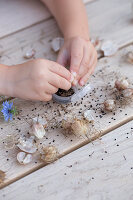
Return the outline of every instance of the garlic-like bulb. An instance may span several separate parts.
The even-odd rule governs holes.
[[[37,149],[34,142],[34,136],[29,137],[31,138],[21,137],[18,141],[18,142],[17,146],[23,151],[29,153],[35,153]]]
[[[122,80],[116,80],[115,83],[115,87],[119,90],[124,90],[128,88],[129,87],[129,83],[128,80],[124,79],[120,79]]]
[[[109,111],[113,111],[115,108],[115,101],[111,99],[108,100],[107,99],[104,103],[104,106],[105,110]]]
[[[36,123],[33,123],[31,127],[29,133],[31,134],[29,135],[33,135],[38,139],[42,139],[45,135],[46,133],[43,125],[38,122],[34,122]]]
[[[24,58],[29,59],[34,57],[36,52],[34,49],[31,49],[29,50],[25,53]]]
[[[64,42],[64,39],[60,37],[56,37],[58,38],[54,38],[51,43],[51,45],[52,49],[56,52],[58,52],[62,46]]]
[[[132,64],[133,64],[133,51],[132,53],[131,51],[127,53],[127,61]]]
[[[118,50],[118,46],[116,44],[109,40],[105,41],[104,40],[101,46],[101,50],[104,52],[104,56],[111,56],[115,54]]]
[[[124,96],[122,97],[129,98],[133,96],[133,89],[131,88],[130,88],[123,90],[122,94]]]
[[[43,153],[41,155],[41,160],[42,160],[47,163],[50,163],[58,159],[58,155],[59,155],[57,148],[55,146],[49,145],[51,146],[47,146],[43,148]]]
[[[24,152],[19,152],[17,155],[17,159],[20,164],[24,164],[25,165],[31,162],[32,160],[32,155],[30,154],[28,154]]]

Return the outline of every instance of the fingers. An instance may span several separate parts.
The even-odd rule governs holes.
[[[72,78],[72,76],[70,72],[71,71],[69,71],[64,67],[54,62],[51,63],[53,63],[51,67],[50,66],[50,71],[57,74],[58,75],[67,80],[71,82]]]
[[[47,93],[49,94],[53,94],[57,92],[58,90],[58,88],[50,84],[47,86]]]
[[[91,68],[85,76],[80,79],[79,83],[81,86],[85,85],[89,78],[92,73],[93,73],[97,63],[97,61],[95,61],[92,66]]]
[[[59,65],[67,66],[68,62],[69,62],[70,56],[66,48],[62,48],[59,53],[57,59],[57,63],[61,64]]]
[[[69,90],[71,87],[71,83],[69,81],[62,77],[57,74],[51,73],[50,77],[51,75],[51,78],[49,82],[50,84],[57,88],[60,88],[65,90]]]
[[[88,46],[85,46],[83,52],[83,57],[80,65],[79,76],[82,77],[88,72],[90,68],[90,64],[91,56],[89,53],[89,49]]]
[[[78,74],[80,66],[81,60],[82,62],[83,54],[83,49],[81,41],[81,39],[78,39],[74,41],[73,42],[71,49],[71,56],[70,67],[70,71],[72,72],[76,72]]]

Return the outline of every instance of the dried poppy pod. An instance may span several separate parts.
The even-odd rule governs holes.
[[[124,90],[128,88],[129,87],[129,83],[128,80],[124,79],[120,79],[122,80],[116,80],[115,83],[115,87],[119,90]]]
[[[115,101],[111,99],[108,100],[107,99],[104,103],[104,106],[105,110],[109,111],[113,111],[115,108]]]
[[[32,160],[32,155],[30,154],[28,154],[24,152],[19,152],[17,155],[17,161],[21,164],[25,165],[31,162]]]
[[[56,147],[52,145],[47,146],[43,147],[42,151],[43,151],[41,154],[41,160],[42,160],[47,163],[50,163],[58,159],[58,155],[59,155],[58,151]]]
[[[123,91],[122,93],[123,97],[127,98],[131,98],[133,95],[133,88],[129,88],[124,90]]]
[[[126,58],[127,56],[127,61],[132,64],[133,64],[133,51],[132,53],[131,51],[127,53]]]

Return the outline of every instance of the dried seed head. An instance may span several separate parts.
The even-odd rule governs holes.
[[[129,83],[126,79],[122,79],[120,80],[116,80],[115,83],[115,87],[119,90],[124,90],[128,88],[129,87]]]
[[[17,159],[20,164],[24,164],[25,165],[31,162],[32,160],[32,155],[30,154],[28,154],[24,152],[19,152],[17,155]]]
[[[58,38],[54,38],[51,43],[51,48],[56,52],[58,52],[62,46],[64,42],[64,39],[60,37],[56,37]]]
[[[38,122],[34,122],[36,123],[33,123],[29,132],[32,136],[33,135],[38,139],[42,139],[45,135],[46,133],[43,125]]]
[[[118,50],[118,48],[116,44],[109,40],[107,41],[103,41],[102,46],[101,44],[101,49],[104,53],[104,56],[111,56],[115,54]]]
[[[122,94],[123,96],[123,97],[127,98],[131,98],[133,95],[133,89],[131,88],[130,88],[123,90]]]
[[[41,155],[41,160],[42,160],[47,163],[50,163],[58,159],[58,155],[59,155],[57,148],[54,146],[51,145],[43,148],[43,153]]]
[[[132,53],[131,51],[127,53],[127,61],[132,64],[133,64],[133,51]]]
[[[74,121],[71,126],[72,133],[76,135],[81,136],[87,135],[88,129],[86,120],[82,119],[83,120],[78,119],[74,119]]]
[[[37,149],[34,142],[34,136],[29,137],[31,138],[21,137],[18,141],[18,142],[17,146],[23,151],[29,153],[35,153]]]
[[[109,111],[113,111],[115,108],[115,101],[110,99],[111,100],[107,100],[104,102],[104,106],[105,110]]]
[[[25,54],[24,57],[25,59],[29,59],[34,57],[36,52],[34,49],[30,49],[32,50],[28,50]]]
[[[0,183],[1,185],[4,181],[6,175],[4,171],[0,170]]]

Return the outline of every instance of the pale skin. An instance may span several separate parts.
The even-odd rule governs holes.
[[[56,62],[51,61],[43,59],[37,59],[30,61],[26,62],[22,64],[12,66],[0,65],[0,94],[13,97],[17,97],[28,100],[33,100],[48,101],[52,99],[52,94],[56,93],[59,88],[61,88],[65,90],[69,90],[71,88],[73,79],[73,71],[76,75],[76,79],[73,83],[74,85],[78,84],[82,86],[86,83],[92,73],[93,73],[97,63],[97,53],[93,45],[91,44],[89,36],[88,23],[85,8],[83,4],[82,0],[42,0],[47,6],[53,15],[55,17],[64,37],[64,44],[60,51]],[[67,70],[65,67],[69,65],[71,70]]]

